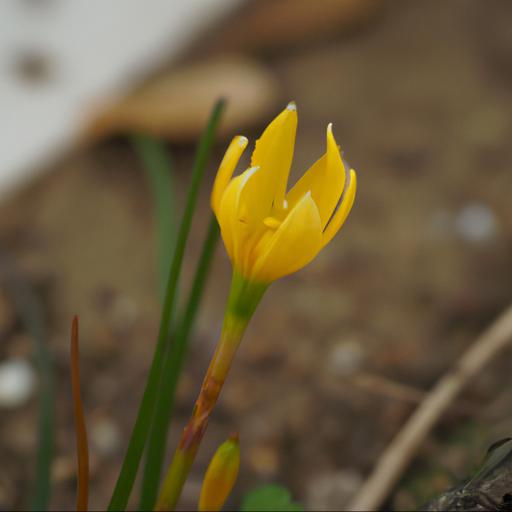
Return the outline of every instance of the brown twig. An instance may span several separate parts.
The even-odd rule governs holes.
[[[77,488],[76,511],[87,511],[88,507],[89,462],[88,451],[88,444],[86,427],[83,408],[80,391],[79,356],[78,327],[78,317],[76,316],[72,320],[71,337],[70,363],[71,369],[71,378],[76,434],[77,456]]]
[[[349,383],[370,393],[391,399],[415,405],[419,404],[424,400],[428,393],[422,390],[403,383],[392,380],[380,375],[368,372],[361,372],[356,374],[349,379]],[[458,400],[453,403],[452,412],[462,415],[469,415],[474,416],[481,413],[475,404],[461,400]]]
[[[378,509],[400,477],[415,454],[418,448],[429,432],[464,386],[494,357],[512,340],[512,306],[508,307],[474,343],[447,374],[442,377],[391,442],[379,459],[373,472],[359,490],[349,506],[349,510],[365,511]]]

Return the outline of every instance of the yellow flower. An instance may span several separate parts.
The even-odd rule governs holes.
[[[294,149],[297,124],[296,106],[292,101],[270,124],[257,142],[251,160],[251,167],[235,178],[231,178],[248,141],[245,137],[238,136],[233,139],[220,165],[213,189],[211,203],[219,223],[223,240],[235,270],[248,281],[268,283],[298,270],[309,263],[333,237],[345,222],[354,201],[356,190],[356,174],[354,170],[347,171],[332,132],[332,125],[328,124],[326,152],[301,178],[288,192],[287,185]]]
[[[238,436],[239,435],[235,434],[222,444],[218,448],[211,461],[206,472],[201,491],[198,509],[200,512],[207,511],[220,511],[232,490],[237,478],[240,464],[240,448]]]

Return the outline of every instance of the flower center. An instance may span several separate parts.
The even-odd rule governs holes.
[[[276,230],[278,229],[282,222],[274,217],[269,216],[264,219],[263,222],[265,226],[271,229]]]
[[[287,211],[288,207],[288,201],[285,199],[281,208],[276,208],[274,204],[272,209],[274,214],[264,218],[263,223],[265,226],[273,230],[277,230],[282,223],[284,219],[288,213]]]

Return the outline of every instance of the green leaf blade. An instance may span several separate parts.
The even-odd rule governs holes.
[[[157,497],[167,443],[167,435],[174,407],[176,391],[187,351],[190,336],[200,303],[219,236],[219,230],[216,218],[212,216],[196,270],[190,293],[184,312],[180,318],[173,341],[166,356],[163,369],[159,395],[155,411],[153,425],[148,443],[148,449],[142,485],[141,499],[139,509],[144,510],[153,508]]]
[[[169,267],[176,241],[176,233],[177,229],[175,221],[176,205],[175,189],[172,177],[172,164],[170,156],[163,142],[148,135],[137,134],[132,139],[147,176],[147,180],[152,193],[153,199],[158,249],[159,291],[163,301],[165,296],[165,286],[168,277]]]
[[[159,388],[163,365],[170,333],[171,321],[177,297],[177,287],[186,245],[197,201],[200,186],[209,154],[213,144],[214,138],[224,107],[224,103],[221,99],[214,107],[208,123],[200,141],[188,193],[184,212],[176,240],[175,250],[168,276],[165,296],[163,305],[158,338],[145,390],[120,473],[108,509],[110,511],[124,511],[131,493],[151,427]]]

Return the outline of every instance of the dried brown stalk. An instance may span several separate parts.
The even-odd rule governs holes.
[[[475,342],[462,356],[456,364],[439,381],[388,446],[378,461],[373,472],[362,486],[349,506],[349,510],[365,511],[370,510],[377,510],[386,498],[403,473],[414,456],[418,448],[436,423],[454,400],[463,387],[476,377],[483,367],[512,341],[512,306],[509,306]]]

